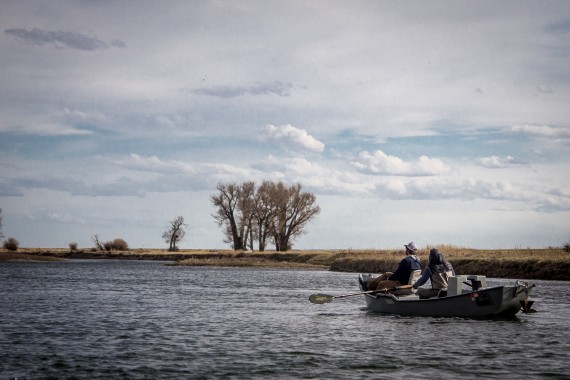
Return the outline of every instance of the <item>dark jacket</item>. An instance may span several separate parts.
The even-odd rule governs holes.
[[[452,266],[436,248],[430,250],[428,265],[432,273],[441,273],[450,271],[454,271]]]
[[[422,276],[412,285],[416,288],[426,283],[429,278],[431,281],[432,289],[447,289],[448,285],[448,275],[456,275],[452,266],[436,248],[430,250],[429,261]]]
[[[410,277],[412,271],[417,270],[421,270],[421,265],[419,260],[416,255],[408,255],[399,263],[398,267],[394,273],[388,278],[389,280],[398,281],[403,285],[408,284]]]

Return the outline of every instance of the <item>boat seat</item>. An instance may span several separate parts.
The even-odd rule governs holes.
[[[421,276],[421,270],[413,270],[410,275],[410,279],[408,283],[408,285],[413,285]]]
[[[408,285],[413,285],[421,276],[421,270],[415,270],[411,272],[410,277],[408,283]],[[408,295],[412,294],[412,290],[411,288],[409,289],[405,289],[394,291],[393,294],[398,296],[403,295]]]

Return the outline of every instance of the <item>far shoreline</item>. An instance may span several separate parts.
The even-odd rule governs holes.
[[[249,267],[291,269],[324,270],[342,272],[369,273],[379,273],[387,271],[393,271],[404,255],[403,250],[293,250],[285,252],[265,251],[266,252],[205,249],[191,249],[172,252],[162,249],[133,249],[126,251],[99,251],[92,249],[81,249],[74,251],[62,248],[57,249],[39,248],[22,248],[15,252],[0,249],[0,262],[25,261],[46,261],[72,259],[162,260],[171,261],[168,265],[197,266]],[[570,281],[570,253],[561,248],[480,250],[443,245],[438,247],[452,264],[458,274],[476,274],[497,278],[532,279]],[[427,262],[428,249],[423,249],[418,253],[423,265]]]

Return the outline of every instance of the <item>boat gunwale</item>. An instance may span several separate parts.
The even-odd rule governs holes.
[[[379,299],[382,297],[392,298],[394,301],[401,302],[435,301],[446,300],[450,300],[459,297],[464,297],[473,294],[489,290],[493,290],[501,288],[517,288],[517,286],[499,285],[498,286],[479,288],[480,289],[464,292],[456,295],[440,297],[420,298],[416,295],[410,296],[412,295],[406,295],[398,296],[392,293],[381,293],[381,292],[374,294],[364,294],[365,297],[369,297],[375,299]]]

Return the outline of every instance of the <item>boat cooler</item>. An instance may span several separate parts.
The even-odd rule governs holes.
[[[458,276],[450,276],[448,279],[448,287],[447,296],[453,296],[462,294],[463,290],[463,286],[465,282],[470,281],[472,289],[470,291],[478,290],[479,288],[483,288],[487,286],[486,281],[486,277],[478,275],[462,275]]]

